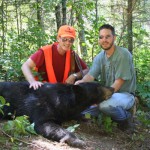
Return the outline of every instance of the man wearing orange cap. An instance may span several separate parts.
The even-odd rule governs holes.
[[[75,29],[71,26],[67,25],[64,25],[59,28],[58,32],[57,39],[58,42],[53,43],[52,45],[47,45],[42,47],[37,51],[33,54],[30,57],[22,66],[21,68],[24,75],[27,80],[30,84],[30,89],[32,86],[35,90],[42,86],[43,82],[41,82],[44,81],[52,83],[58,83],[56,82],[65,83],[74,84],[75,80],[77,79],[81,79],[83,74],[84,75],[88,72],[88,68],[84,61],[78,56],[75,53],[71,48],[75,39],[76,35]],[[72,56],[73,54],[77,56],[78,60],[79,61],[75,61],[74,70],[75,73],[70,74],[72,66],[73,58]],[[39,79],[35,78],[32,72],[32,69],[36,69],[41,78],[43,79],[40,82]]]

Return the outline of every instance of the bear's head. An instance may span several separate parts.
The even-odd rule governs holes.
[[[91,100],[91,103],[99,103],[103,101],[104,100],[106,100],[111,97],[114,92],[114,88],[110,87],[102,86],[100,83],[96,82],[83,82],[85,83],[81,83],[76,86],[78,87],[75,87],[75,90],[77,94],[79,97],[83,97],[84,99],[89,101],[90,102]]]

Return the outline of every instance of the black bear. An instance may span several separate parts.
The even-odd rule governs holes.
[[[74,118],[89,106],[96,103],[100,103],[101,101],[105,100],[110,97],[113,93],[113,88],[101,86],[99,83],[94,82],[82,83],[78,85],[63,84],[59,83],[55,84],[45,83],[42,87],[36,90],[29,88],[29,82],[0,82],[0,96],[4,97],[6,101],[10,103],[10,107],[3,107],[4,114],[3,118],[6,117],[8,112],[14,113],[15,111],[15,116],[25,115],[29,116],[30,122],[34,122],[35,126],[34,127],[36,132],[46,138],[57,141],[61,142],[65,142],[72,146],[81,147],[85,145],[85,143],[74,135],[74,134],[61,127],[62,122],[74,119]]]

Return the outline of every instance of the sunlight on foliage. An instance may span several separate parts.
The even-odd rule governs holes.
[[[86,119],[91,119],[91,114],[90,113],[86,113],[85,116]]]

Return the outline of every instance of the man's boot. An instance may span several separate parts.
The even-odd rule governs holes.
[[[118,123],[118,127],[120,130],[132,133],[135,132],[135,128],[134,119],[136,113],[137,107],[137,106],[139,103],[139,101],[137,97],[135,97],[135,102],[133,106],[129,109],[129,111],[131,114],[131,115],[128,119],[120,121],[115,121]]]
[[[135,132],[135,124],[133,122],[132,116],[131,118],[125,119],[127,120],[117,121],[118,125],[118,128],[123,131],[127,133],[131,134]]]

